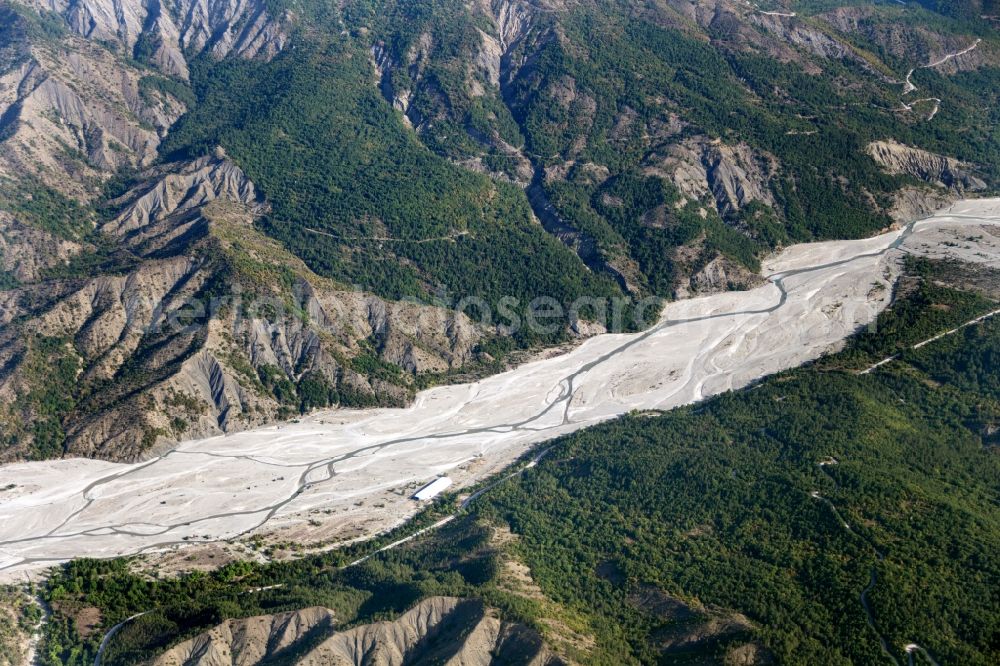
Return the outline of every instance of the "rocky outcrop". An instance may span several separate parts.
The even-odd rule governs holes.
[[[114,170],[146,166],[155,158],[160,141],[186,106],[163,89],[149,85],[149,72],[119,58],[98,44],[68,33],[45,40],[36,40],[30,20],[0,5],[0,22],[4,22],[0,39],[0,245],[0,271],[25,284],[39,280],[89,248],[83,237],[92,229],[94,217],[85,205],[99,195],[103,183]]]
[[[702,136],[693,136],[676,143],[667,142],[646,157],[643,175],[663,179],[674,185],[682,196],[678,201],[663,204],[642,212],[638,222],[647,227],[666,228],[673,224],[675,210],[693,203],[703,219],[712,216],[741,230],[746,225],[740,214],[752,203],[771,208],[776,204],[772,188],[779,175],[779,164],[773,156],[754,150],[742,143],[731,145]],[[548,199],[542,185],[551,186],[565,180],[589,188],[598,187],[610,177],[607,167],[588,162],[565,161],[557,163],[545,169],[544,178],[528,187],[527,192],[534,211],[548,231],[574,250],[592,270],[606,272],[613,276],[625,292],[642,294],[647,280],[623,242],[601,246],[588,234],[565,221]],[[711,293],[723,290],[747,288],[759,283],[759,277],[742,265],[718,253],[705,254],[705,238],[700,236],[687,246],[676,247],[670,262],[676,269],[675,297],[684,297],[697,293]],[[600,196],[600,203],[612,209],[622,204],[606,193]],[[607,237],[614,238],[616,231],[609,226]]]
[[[931,187],[906,187],[898,191],[894,196],[892,205],[889,211],[890,216],[897,222],[903,224],[926,217],[958,199],[958,194],[953,191],[947,191]]]
[[[680,16],[702,28],[707,28],[717,21],[726,13],[734,9],[734,4],[728,0],[667,0],[667,5]]]
[[[27,427],[43,411],[45,372],[27,372],[34,355],[62,355],[79,387],[57,419],[72,452],[131,460],[180,438],[219,434],[285,417],[315,404],[401,404],[411,396],[415,373],[451,371],[476,359],[473,349],[485,332],[454,313],[352,291],[317,276],[254,225],[268,205],[246,175],[221,152],[190,162],[159,164],[160,142],[184,110],[187,59],[193,56],[270,58],[286,46],[293,15],[279,15],[266,0],[19,0],[62,18],[31,19],[27,10],[0,15],[0,290],[0,388],[0,430],[17,440],[11,455],[22,455],[39,429]],[[462,165],[523,186],[538,221],[594,271],[606,273],[632,295],[702,293],[753,284],[753,275],[714,250],[696,228],[720,233],[719,220],[758,240],[783,237],[767,233],[783,219],[776,181],[793,193],[797,177],[773,156],[720,132],[722,140],[707,137],[672,84],[646,91],[638,69],[599,86],[581,68],[552,66],[560,58],[583,65],[588,56],[578,28],[562,21],[567,5],[557,0],[477,0],[465,7],[473,19],[457,41],[430,15],[405,30],[344,19],[342,38],[370,45],[375,83],[427,145]],[[852,47],[835,30],[864,30],[868,23],[844,13],[836,27],[730,0],[668,0],[624,9],[607,17],[615,31],[633,19],[680,30],[715,47],[809,64],[817,74],[824,58],[851,57]],[[898,192],[895,214],[902,218],[932,207],[937,200],[983,186],[969,165],[887,141],[872,144],[871,153],[888,171],[922,179],[929,185]],[[611,189],[639,158],[644,172],[674,185],[644,211],[627,209],[628,221],[616,216]],[[119,171],[143,174],[126,194],[94,211],[105,181]],[[729,82],[773,111],[786,93],[777,80],[772,95],[750,77]],[[53,220],[31,219],[18,204],[35,201],[65,204]],[[926,46],[929,57],[957,46],[945,39]],[[659,243],[678,222],[684,225],[677,240]],[[870,197],[873,210],[893,193],[878,192]],[[791,121],[796,129],[813,124],[804,114]],[[580,336],[594,330],[578,324]]]
[[[672,254],[671,261],[677,269],[677,279],[674,290],[673,296],[678,299],[727,291],[751,289],[764,283],[763,278],[743,265],[708,247],[704,235],[689,244],[676,248]]]
[[[289,613],[227,621],[208,632],[176,646],[153,661],[153,666],[219,666],[237,663],[246,666],[265,663],[277,658],[291,659],[298,663],[394,666],[415,663],[437,663],[467,666],[512,663],[539,666],[563,663],[546,649],[539,635],[525,626],[505,621],[480,601],[431,596],[394,620],[359,626],[341,631],[335,630],[336,620],[331,610],[311,608]]]
[[[416,372],[444,372],[469,362],[482,331],[463,315],[410,303],[396,304],[324,280],[255,229],[254,220],[268,208],[251,181],[220,151],[195,161],[148,166],[156,160],[159,143],[186,107],[169,92],[178,88],[147,65],[170,77],[187,77],[186,57],[194,54],[270,58],[286,45],[290,15],[273,18],[262,0],[124,0],[24,0],[30,7],[62,16],[68,29],[40,32],[30,13],[0,5],[0,285],[0,440],[0,460],[21,457],[39,443],[39,414],[46,411],[46,456],[60,453],[132,460],[179,439],[217,434],[285,418],[306,407],[329,405],[404,404],[411,396]],[[124,195],[102,205],[118,214],[101,217],[98,236],[90,235],[98,218],[90,208],[110,175],[125,169],[143,173]],[[55,387],[44,366],[62,358],[73,385]],[[76,260],[93,263],[87,271],[69,267]],[[50,200],[63,207],[45,220]],[[49,394],[59,396],[53,410]]]
[[[481,43],[476,62],[488,81],[498,88],[510,79],[512,71],[523,65],[527,56],[520,52],[535,25],[536,7],[529,3],[515,0],[478,0],[479,9],[493,22],[493,29],[490,34],[478,28],[481,39]]]
[[[879,20],[879,9],[875,6],[850,6],[838,8],[820,15],[823,21],[845,34],[859,36],[876,44],[897,59],[912,63],[916,67],[938,62],[948,54],[964,52],[974,42],[970,36],[937,31],[928,26],[907,24],[899,21]],[[968,51],[957,57],[951,58],[937,66],[942,73],[974,70],[997,60],[998,54],[992,45],[983,44],[978,48]]]
[[[688,22],[695,24],[703,30],[710,31],[714,37],[741,51],[761,52],[783,62],[794,62],[811,74],[820,74],[822,70],[812,58],[829,59],[853,58],[854,54],[849,45],[813,25],[798,18],[793,10],[777,7],[765,12],[753,4],[736,0],[666,0],[669,7]],[[660,19],[671,22],[669,15]]]
[[[743,143],[731,145],[701,137],[694,137],[668,147],[662,154],[654,154],[647,162],[647,174],[667,177],[687,199],[695,201],[714,200],[719,215],[725,219],[731,218],[752,201],[771,206],[775,203],[770,185],[778,171],[777,159],[755,151]]]
[[[48,271],[58,266],[67,264],[73,256],[81,251],[81,243],[61,238],[23,222],[11,213],[0,211],[0,270],[22,283],[37,281]]]
[[[750,14],[748,20],[767,33],[772,39],[776,36],[784,43],[814,56],[832,59],[841,59],[853,56],[853,51],[847,44],[833,37],[825,32],[798,20],[793,16],[789,16],[790,12],[784,12],[768,14],[758,12]],[[782,55],[779,50],[775,55]]]
[[[741,265],[720,255],[713,258],[690,277],[689,282],[694,293],[702,294],[715,293],[737,289],[747,289],[757,285],[761,281],[759,277]]]
[[[482,122],[472,122],[469,117],[456,118],[451,115],[457,108],[466,108],[468,98],[491,97],[502,106],[506,88],[535,57],[541,45],[554,37],[552,22],[538,19],[562,8],[561,2],[525,2],[521,0],[478,0],[469,7],[478,16],[474,26],[478,40],[457,58],[453,50],[453,35],[441,35],[439,22],[428,20],[421,26],[413,26],[413,37],[395,41],[375,40],[370,49],[370,57],[375,76],[375,83],[383,97],[402,114],[403,122],[419,134],[432,137],[430,142],[453,141],[448,135],[451,122],[458,120],[471,140],[463,145],[461,156],[449,155],[454,161],[465,168],[525,187],[530,183],[534,172],[533,161],[516,145],[522,139],[504,122],[486,130]],[[464,80],[462,91],[441,84],[445,80]],[[449,71],[449,77],[441,77],[443,70]],[[487,114],[496,120],[493,109]]]
[[[154,159],[159,142],[169,127],[186,110],[182,103],[165,92],[144,85],[142,80],[147,74],[137,67],[123,62],[105,49],[84,39],[69,34],[51,43],[32,43],[27,36],[29,29],[25,19],[17,17],[7,31],[19,50],[19,56],[0,66],[0,177],[17,182],[27,178],[75,199],[89,199],[109,173],[122,167],[146,165]]]
[[[132,461],[174,441],[234,431],[290,416],[304,406],[402,404],[411,397],[414,373],[449,371],[475,359],[473,349],[484,333],[463,314],[413,303],[395,303],[348,289],[316,275],[278,243],[254,230],[254,218],[267,209],[250,179],[219,150],[213,155],[190,162],[162,165],[148,171],[128,193],[114,202],[121,210],[101,230],[131,256],[134,266],[125,272],[46,284],[40,293],[32,285],[10,291],[0,303],[0,320],[21,322],[0,330],[0,397],[6,406],[0,418],[15,443],[0,458],[14,458],[33,445],[34,396],[45,390],[46,377],[33,370],[32,360],[40,346],[57,340],[66,359],[77,368],[71,411],[60,416],[70,454]]]
[[[650,637],[666,661],[693,654],[717,654],[723,659],[709,663],[722,663],[728,666],[754,666],[774,663],[774,655],[759,643],[750,639],[753,634],[754,625],[749,619],[740,613],[719,607],[707,606],[697,601],[687,602],[651,585],[641,585],[627,596],[627,603],[642,612],[657,618],[663,623]]]
[[[712,145],[703,153],[702,162],[706,169],[706,181],[716,202],[719,214],[724,218],[733,215],[751,202],[758,202],[772,206],[774,202],[769,183],[777,171],[777,161],[755,152],[748,146],[741,143],[732,146],[720,143]]]
[[[432,56],[434,41],[430,32],[423,32],[404,54],[396,54],[385,44],[377,43],[370,49],[378,86],[385,99],[391,103],[393,107],[402,113],[404,121],[410,126],[420,130],[427,119],[411,110],[411,101],[423,81],[424,72]],[[396,71],[404,72],[402,76],[393,76]],[[431,90],[429,94],[434,95],[438,92]]]
[[[204,633],[171,649],[153,661],[156,666],[222,666],[236,663],[247,666],[259,663],[294,646],[314,633],[331,631],[336,623],[334,612],[324,608],[314,607],[292,612],[227,621]]]
[[[263,0],[62,0],[23,0],[26,4],[40,10],[54,12],[63,17],[70,29],[81,37],[117,45],[126,54],[148,62],[167,75],[185,79],[189,76],[186,55],[207,52],[220,59],[231,54],[247,58],[271,58],[284,47],[288,39],[290,16],[271,17]]]
[[[193,217],[191,213],[218,199],[241,204],[257,209],[262,205],[254,186],[239,167],[227,159],[224,152],[219,149],[214,154],[186,163],[165,165],[149,172],[141,185],[109,204],[122,209],[120,213],[103,226],[102,230],[109,234],[147,240],[154,235],[162,235],[166,227],[173,229],[187,226],[183,223]]]
[[[986,189],[986,183],[973,174],[973,166],[953,158],[940,155],[902,144],[893,140],[871,142],[867,147],[868,154],[889,173],[899,175],[908,175],[932,185],[952,190],[959,193]]]
[[[268,11],[266,2],[262,0],[175,0],[169,12],[175,19],[178,27],[180,44],[184,50],[196,52],[208,51],[218,59],[232,54],[245,58],[271,58],[283,49],[287,42],[290,16],[272,17]]]

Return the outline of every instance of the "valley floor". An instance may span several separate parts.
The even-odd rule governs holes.
[[[184,444],[156,458],[133,466],[75,459],[9,465],[0,468],[0,578],[22,576],[24,571],[79,557],[104,557],[157,550],[183,544],[230,539],[253,532],[304,543],[343,542],[369,537],[399,524],[418,511],[411,492],[434,476],[446,473],[460,486],[471,484],[508,465],[532,445],[637,410],[673,408],[752,383],[762,377],[809,361],[835,348],[860,327],[872,323],[891,300],[901,258],[907,253],[936,258],[954,258],[1000,268],[1000,199],[962,201],[932,217],[872,239],[792,246],[763,265],[768,284],[750,291],[726,293],[669,304],[657,325],[640,334],[596,336],[566,355],[541,360],[472,384],[442,387],[422,392],[410,408],[322,411],[296,422]]]

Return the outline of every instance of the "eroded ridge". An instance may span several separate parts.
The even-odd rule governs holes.
[[[960,202],[934,216],[871,239],[792,246],[763,264],[768,284],[747,292],[731,292],[669,304],[656,325],[640,333],[595,336],[568,354],[537,361],[475,383],[437,388],[422,392],[410,408],[321,411],[297,422],[182,444],[157,458],[133,466],[77,459],[15,464],[0,468],[0,498],[0,576],[82,556],[105,557],[160,549],[177,544],[231,539],[256,531],[276,531],[302,542],[366,538],[400,523],[417,510],[406,490],[445,471],[462,486],[499,470],[534,444],[639,409],[669,409],[748,384],[771,373],[797,366],[834,348],[859,327],[871,323],[888,304],[904,253],[955,258],[1000,268],[1000,199]]]

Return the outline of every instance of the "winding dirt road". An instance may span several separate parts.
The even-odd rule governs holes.
[[[974,50],[979,46],[982,40],[978,37],[971,45],[959,51],[945,55],[925,65],[915,68],[911,68],[906,75],[902,95],[905,96],[919,89],[916,85],[912,83],[912,77],[917,69],[929,69],[937,67]],[[924,121],[930,121],[937,115],[943,102],[940,98],[934,98],[932,97],[915,100],[909,103],[902,102],[902,109],[906,111],[911,111],[916,104],[927,102],[934,102],[934,106],[931,112]]]
[[[883,654],[894,666],[899,666],[899,661],[892,650],[890,641],[878,628],[874,611],[870,603],[869,596],[871,592],[878,583],[877,564],[870,567],[869,580],[859,596],[859,601],[865,614],[867,624],[877,637]],[[833,503],[817,491],[813,491],[810,496],[825,503],[835,518],[850,535],[864,543],[874,554],[878,563],[885,562],[886,554],[870,539],[854,531]],[[909,643],[904,648],[910,666],[914,665],[914,654],[921,654],[934,666],[939,666],[929,652],[917,643]],[[826,467],[839,462],[824,461],[819,463],[819,468],[832,483],[834,488],[839,488],[838,482]]]

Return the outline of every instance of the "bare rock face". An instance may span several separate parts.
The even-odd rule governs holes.
[[[29,397],[44,390],[46,380],[30,361],[45,342],[58,341],[60,352],[77,370],[73,411],[62,416],[69,454],[133,461],[175,441],[239,430],[290,416],[306,404],[304,381],[322,402],[401,405],[411,398],[414,372],[444,372],[474,360],[474,348],[485,332],[460,313],[412,303],[395,303],[344,288],[318,276],[275,241],[254,230],[254,219],[267,208],[250,179],[219,150],[213,155],[189,162],[162,165],[146,172],[135,187],[115,202],[121,211],[101,229],[138,261],[128,272],[48,284],[37,294],[33,286],[1,293],[0,320],[23,322],[0,330],[0,365],[8,370],[0,380],[0,395],[5,405],[0,418],[19,443],[0,454],[0,459],[15,457],[34,441],[30,425],[37,409]],[[352,359],[371,356],[384,368],[373,372]]]
[[[515,0],[479,0],[480,9],[493,23],[492,35],[479,30],[482,41],[477,59],[477,63],[486,74],[488,80],[498,88],[501,84],[501,80],[507,78],[512,70],[523,64],[516,56],[516,52],[529,36],[534,26],[536,7],[527,2],[519,2]]]
[[[371,50],[378,86],[385,99],[391,103],[393,107],[402,113],[404,121],[410,126],[420,130],[426,120],[411,110],[410,102],[423,80],[423,74],[431,57],[434,46],[432,35],[427,32],[421,34],[412,46],[403,54],[395,54],[385,45],[381,43],[375,44]],[[408,77],[392,77],[394,71],[405,71]]]
[[[770,180],[777,171],[777,162],[755,152],[748,146],[742,143],[732,146],[721,144],[713,145],[704,153],[703,162],[706,166],[707,183],[711,189],[721,216],[726,217],[738,211],[748,204],[755,201],[770,205],[775,204],[769,186]]]
[[[309,608],[289,613],[228,621],[208,632],[176,646],[153,661],[154,666],[219,666],[236,663],[246,666],[265,663],[281,654],[296,654],[296,663],[393,666],[415,663],[437,663],[466,666],[511,663],[539,666],[563,663],[547,650],[538,634],[524,626],[503,621],[480,601],[431,596],[394,620],[365,625],[336,632],[333,612],[322,608]]]
[[[676,657],[682,659],[684,654],[699,650],[707,652],[716,651],[724,658],[709,663],[722,663],[728,666],[753,666],[773,663],[773,654],[756,642],[746,640],[754,626],[750,620],[740,613],[719,607],[705,605],[699,602],[686,602],[652,585],[643,585],[628,596],[627,603],[637,609],[666,621],[661,629],[654,632],[652,639],[665,657]]]
[[[502,62],[505,52],[502,36],[496,37],[478,28],[481,40],[481,44],[476,56],[476,66],[490,84],[496,87],[500,87],[500,81]]]
[[[689,245],[678,248],[674,253],[674,261],[681,268],[679,281],[675,289],[674,296],[680,299],[738,289],[749,289],[764,283],[760,275],[751,271],[744,266],[718,253],[706,254],[703,238]]]
[[[723,14],[731,9],[733,4],[728,0],[667,0],[668,5],[681,16],[703,28],[707,28]]]
[[[800,49],[808,53],[822,58],[839,59],[851,57],[853,53],[846,45],[822,31],[808,25],[783,12],[771,14],[759,13],[750,14],[750,20],[769,35],[772,39],[776,37],[784,44]]]
[[[185,79],[189,76],[185,54],[208,52],[219,59],[231,54],[247,58],[259,57],[270,58],[283,49],[288,39],[289,16],[271,17],[263,0],[125,0],[23,0],[27,5],[62,16],[71,30],[82,37],[118,45],[126,54],[144,59],[166,75]]]
[[[258,664],[273,654],[278,653],[294,645],[314,631],[330,631],[336,622],[333,612],[324,608],[313,607],[292,612],[228,621],[195,638],[178,645],[156,659],[153,663],[159,666],[175,665],[228,666],[234,663],[247,665]]]
[[[777,8],[773,11],[763,11],[753,4],[736,0],[667,0],[667,5],[680,16],[703,29],[712,31],[717,38],[742,51],[763,52],[782,62],[795,62],[812,74],[819,74],[822,70],[802,55],[834,59],[853,57],[853,53],[847,46],[825,32],[797,18],[794,12]]]
[[[718,256],[709,262],[690,278],[690,282],[695,291],[700,294],[713,293],[730,290],[737,287],[745,287],[756,282],[755,277],[749,271],[724,257]]]
[[[3,120],[3,131],[0,135],[0,176],[16,181],[28,177],[70,197],[85,200],[92,198],[99,183],[111,172],[124,166],[143,166],[155,159],[157,146],[168,128],[186,110],[182,103],[164,92],[143,87],[140,82],[145,75],[138,67],[124,63],[107,50],[83,38],[67,35],[54,43],[39,45],[29,43],[25,34],[18,35],[16,25],[11,28],[14,40],[21,39],[18,56],[0,65],[0,116]]]
[[[17,459],[39,444],[39,416],[51,394],[58,394],[59,408],[45,417],[46,455],[66,453],[120,460],[135,460],[179,439],[212,435],[271,422],[320,404],[403,404],[412,397],[413,373],[449,371],[474,359],[473,349],[484,333],[466,317],[442,309],[389,302],[324,280],[253,226],[267,207],[251,180],[220,151],[195,161],[150,166],[168,129],[186,109],[149,65],[168,77],[187,77],[186,56],[204,52],[216,57],[271,58],[286,45],[291,16],[272,17],[263,0],[23,0],[28,6],[63,17],[67,29],[39,38],[22,14],[0,7],[0,275],[0,432],[4,433],[0,459]],[[136,186],[106,206],[119,212],[99,225],[100,241],[89,235],[98,218],[85,206],[100,197],[103,182],[124,167],[141,171]],[[32,220],[17,204],[39,195],[78,203],[77,219]],[[433,44],[422,38],[411,58],[419,66]],[[108,267],[80,270],[69,267],[75,261],[110,261]],[[60,362],[65,372],[57,380],[44,366]],[[113,259],[98,259],[96,244],[103,243]],[[76,277],[49,279],[61,269]]]
[[[66,263],[82,249],[80,243],[57,237],[45,231],[23,223],[16,216],[0,210],[0,269],[22,283],[38,280],[45,271]]]
[[[6,22],[0,30],[0,235],[0,270],[24,284],[39,280],[48,272],[66,264],[87,247],[82,236],[93,227],[93,215],[82,205],[72,209],[73,202],[84,204],[97,198],[102,184],[116,169],[141,167],[151,162],[167,129],[186,110],[183,103],[164,91],[144,84],[149,73],[119,58],[96,43],[70,33],[34,42],[26,19],[12,11],[0,8],[0,21]],[[19,205],[38,197],[67,204],[65,219],[55,220],[57,228],[40,223],[19,209]]]
[[[408,88],[398,88],[393,85],[392,72],[402,65],[394,61],[391,53],[385,44],[378,43],[371,48],[371,56],[376,78],[376,83],[384,98],[390,102],[394,109],[401,112],[404,123],[409,127],[413,127],[414,123],[410,113],[410,103],[412,96],[412,91]]]
[[[477,15],[475,29],[478,39],[465,57],[460,58],[441,50],[447,46],[436,36],[439,26],[426,23],[416,38],[403,49],[398,45],[378,40],[371,45],[370,56],[375,75],[375,84],[384,98],[401,113],[404,124],[423,136],[437,132],[442,121],[447,121],[453,102],[449,97],[454,93],[442,86],[440,76],[427,76],[431,62],[443,63],[464,81],[464,93],[473,98],[487,96],[501,99],[507,87],[536,55],[541,45],[555,36],[551,23],[538,20],[540,12],[555,12],[563,7],[558,1],[528,2],[521,0],[477,0],[468,7]],[[473,171],[524,187],[529,185],[534,174],[532,159],[517,146],[518,136],[501,136],[497,129],[485,130],[466,123],[465,130],[473,142],[464,155],[454,158],[457,164]],[[486,159],[491,153],[505,155],[505,165],[498,167],[495,160]],[[587,97],[582,95],[578,101],[586,105]]]
[[[646,171],[651,175],[665,176],[673,182],[687,199],[699,201],[710,198],[715,201],[717,210],[722,218],[730,218],[751,202],[758,202],[770,206],[775,205],[770,185],[778,171],[777,161],[768,155],[756,152],[744,143],[730,145],[700,137],[694,137],[668,147],[664,156],[651,159]]]
[[[972,173],[972,166],[955,159],[908,146],[892,140],[871,142],[867,148],[868,154],[889,173],[910,175],[932,185],[953,190],[959,193],[970,191],[978,191],[986,188],[986,183]]]
[[[931,187],[907,187],[898,191],[894,197],[892,206],[889,211],[890,216],[898,223],[905,224],[925,217],[953,202],[958,199],[958,195],[953,191],[946,191]]]
[[[146,14],[145,8],[139,3],[118,3],[102,0],[34,0],[28,5],[37,9],[56,13],[64,16],[69,26],[78,34],[84,37],[107,41],[124,41],[130,49],[141,34]]]
[[[208,50],[216,57],[221,58],[233,54],[245,58],[261,57],[269,60],[284,48],[288,38],[287,30],[289,17],[272,17],[267,10],[266,3],[261,0],[174,0],[169,12],[173,16],[180,17],[176,20],[180,36],[180,44],[183,49],[198,52]]]
[[[859,35],[881,46],[889,53],[897,58],[911,62],[915,68],[942,60],[945,55],[963,52],[973,43],[968,36],[939,32],[924,26],[909,26],[901,22],[872,20],[878,16],[875,6],[852,6],[838,8],[820,15],[824,21],[843,33]],[[971,50],[938,65],[940,72],[948,74],[976,69],[996,60],[997,54],[992,46],[981,44],[978,48]]]
[[[204,157],[189,163],[166,165],[149,174],[143,185],[110,204],[123,207],[121,212],[101,229],[107,233],[118,236],[145,237],[162,230],[162,226],[182,222],[193,212],[218,198],[252,207],[261,205],[253,184],[237,166],[226,158],[222,150],[217,150],[214,156]]]

